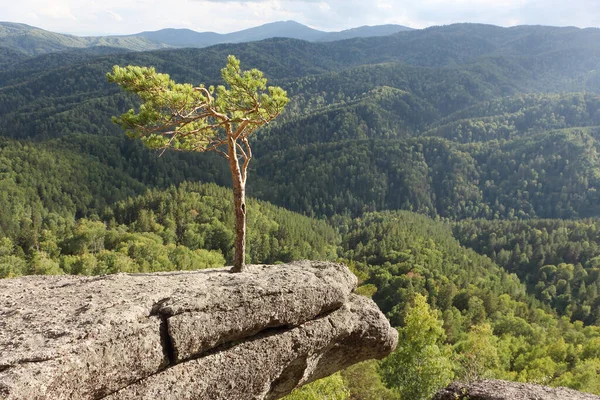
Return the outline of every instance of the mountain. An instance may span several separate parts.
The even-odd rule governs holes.
[[[103,47],[136,51],[143,51],[168,48],[201,48],[224,43],[236,43],[256,41],[277,37],[282,37],[310,41],[332,41],[356,37],[383,36],[410,29],[397,25],[387,25],[368,27],[361,27],[340,32],[326,32],[310,28],[294,21],[280,21],[226,34],[221,34],[213,32],[198,32],[188,29],[165,29],[154,31],[148,31],[130,35],[123,35],[88,37],[82,37],[51,32],[24,24],[8,22],[0,22],[0,51],[10,51],[15,52],[13,64],[22,58],[73,49],[83,49],[97,47]]]
[[[172,47],[195,47],[200,48],[220,43],[224,35],[212,32],[205,32],[201,33],[188,29],[176,29],[168,28],[155,31],[148,31],[139,33],[134,35],[129,35],[132,37],[143,37],[158,43],[163,43]]]
[[[288,38],[310,41],[334,41],[355,38],[385,36],[413,29],[399,25],[364,26],[337,32],[327,32],[313,29],[294,21],[279,21],[227,34],[221,34],[213,32],[198,32],[187,29],[165,29],[130,35],[134,37],[143,37],[155,42],[162,43],[174,47],[191,47],[200,48],[223,43],[236,43],[256,41],[277,37]]]
[[[283,37],[311,41],[315,41],[325,35],[325,32],[313,29],[294,21],[283,21],[265,24],[261,26],[240,31],[224,35],[225,40],[220,43],[234,43],[254,41],[277,37]]]
[[[5,48],[22,53],[27,56],[33,56],[72,49],[78,49],[101,46],[120,48],[136,51],[152,50],[167,47],[166,45],[157,42],[153,42],[143,37],[110,36],[88,37],[80,37],[72,35],[58,34],[27,25],[9,22],[0,22],[0,48]]]
[[[141,36],[156,42],[166,44],[173,47],[189,47],[200,48],[223,43],[235,43],[257,41],[275,37],[283,37],[311,41],[316,41],[328,33],[313,29],[293,21],[281,21],[265,24],[260,26],[226,34],[220,34],[212,32],[198,32],[187,29],[165,29],[149,32],[143,32],[139,34],[131,35],[131,37],[136,37]]]
[[[317,40],[321,41],[333,41],[364,37],[374,37],[391,35],[400,32],[410,31],[414,29],[402,25],[386,24],[388,25],[368,26],[363,26],[349,29],[338,32],[329,32]]]

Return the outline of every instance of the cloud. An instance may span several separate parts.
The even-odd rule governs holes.
[[[190,0],[193,1],[201,2],[224,3],[266,3],[270,1],[271,0]],[[282,3],[318,3],[324,1],[322,0],[283,0]]]
[[[36,13],[39,17],[43,18],[47,18],[57,20],[76,20],[71,8],[70,2],[67,0],[61,0],[59,1],[48,2],[44,1],[34,1]]]
[[[119,21],[119,22],[123,21],[123,19],[119,14],[115,12],[110,10],[106,10],[106,14],[107,12],[115,21]]]

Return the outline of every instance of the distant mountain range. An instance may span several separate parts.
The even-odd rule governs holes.
[[[103,46],[122,48],[129,50],[136,51],[152,50],[169,47],[168,45],[153,41],[141,36],[115,36],[81,37],[70,35],[55,33],[38,28],[23,24],[7,22],[0,22],[0,49],[6,49],[22,53],[27,56],[33,56],[72,49],[79,49]]]
[[[321,41],[325,42],[364,37],[384,36],[413,29],[399,25],[364,26],[338,32],[326,32],[314,29],[293,21],[279,21],[232,33],[222,34],[211,32],[198,32],[187,29],[166,29],[142,32],[137,34],[120,36],[104,36],[82,37],[51,32],[24,24],[9,22],[0,22],[0,52],[14,53],[14,57],[21,58],[71,49],[97,47],[101,46],[119,48],[134,51],[141,51],[171,48],[201,48],[224,43],[236,43],[256,41],[277,37],[299,39],[314,42]]]

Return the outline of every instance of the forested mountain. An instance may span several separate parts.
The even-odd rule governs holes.
[[[595,147],[598,104],[593,70],[583,68],[595,59],[592,40],[597,31],[538,27],[507,29],[475,25],[458,25],[405,33],[396,36],[319,44],[283,39],[198,50],[122,54],[99,57],[78,53],[70,57],[42,56],[0,73],[0,128],[4,137],[44,139],[74,133],[108,136],[121,134],[108,117],[132,106],[131,101],[106,84],[102,75],[115,63],[153,65],[183,81],[217,81],[219,59],[234,50],[244,60],[263,69],[292,94],[292,103],[283,117],[259,135],[256,142],[256,170],[267,179],[300,189],[298,195],[267,193],[265,198],[297,210],[323,216],[346,211],[356,215],[364,209],[404,208],[451,217],[569,217],[594,215],[596,175]],[[309,153],[320,152],[316,159],[335,159],[328,167],[343,174],[343,159],[327,151],[347,152],[362,178],[359,191],[348,187],[352,182],[329,184],[303,198],[304,187],[315,181],[313,173],[324,174],[315,166],[304,168]],[[436,49],[450,40],[454,42],[453,60],[470,58],[473,48],[462,41],[485,43],[484,56],[461,66],[424,67],[395,62],[377,65],[352,66],[376,57],[425,65],[438,64]],[[536,39],[527,48],[521,44],[528,36],[542,36],[547,40],[558,37],[554,52],[564,51],[551,66],[533,61],[544,48]],[[579,59],[580,70],[564,68],[577,46],[591,50]],[[524,145],[538,155],[520,168],[517,163]],[[456,168],[426,148],[456,154]],[[523,92],[587,90],[589,94],[523,94]],[[370,148],[378,143],[390,150],[389,157],[374,156]],[[300,167],[306,172],[301,175],[290,165],[299,154],[305,154]],[[497,178],[495,168],[509,160],[516,163]],[[416,157],[421,161],[411,164],[407,176],[405,165],[390,165]],[[396,156],[416,145],[424,148],[411,156]],[[464,205],[445,193],[455,190],[460,191]],[[547,204],[541,204],[546,195],[567,198]],[[549,132],[553,130],[551,147],[542,150]],[[522,176],[528,168],[539,178],[526,179]],[[337,206],[332,197],[353,199]],[[552,86],[546,86],[546,76],[554,77]],[[447,141],[431,141],[430,136],[440,136]],[[256,194],[262,196],[261,184],[255,184]],[[561,35],[574,42],[567,48]],[[564,152],[573,153],[574,160],[565,159]],[[547,157],[561,156],[558,164]],[[373,48],[385,49],[373,56]],[[419,190],[411,186],[411,182],[419,183]],[[503,195],[513,204],[504,204]],[[363,193],[372,188],[378,193]],[[517,66],[524,63],[530,71]],[[525,187],[515,187],[520,180]],[[440,36],[442,44],[433,41]],[[343,179],[356,179],[346,174]],[[426,42],[437,43],[428,48]]]
[[[0,22],[0,48],[12,50],[17,53],[21,53],[27,56],[35,56],[55,52],[59,52],[71,49],[86,48],[101,46],[106,46],[131,50],[138,51],[150,50],[162,48],[167,46],[163,44],[149,40],[143,37],[106,36],[92,37],[81,37],[51,32],[24,24],[5,22]]]
[[[333,41],[352,38],[385,36],[412,29],[399,25],[364,26],[337,32],[327,32],[314,29],[293,21],[284,21],[269,23],[260,26],[226,34],[221,34],[213,32],[198,32],[188,29],[163,29],[155,31],[147,31],[130,35],[94,36],[83,37],[56,33],[24,24],[0,21],[0,50],[12,52],[11,56],[18,59],[33,56],[76,49],[86,49],[98,47],[107,47],[132,51],[144,51],[168,48],[202,48],[224,43],[238,43],[256,41],[277,37],[297,39],[311,41]]]
[[[382,365],[366,364],[334,378],[358,398],[419,398],[396,366],[427,358],[440,384],[449,379],[487,376],[560,385],[600,394],[600,276],[598,219],[600,215],[600,74],[600,30],[530,26],[509,28],[472,24],[459,24],[382,36],[327,42],[311,42],[282,38],[204,48],[132,53],[105,47],[29,57],[5,47],[0,56],[0,277],[32,273],[102,273],[206,268],[231,262],[233,225],[229,202],[230,175],[225,162],[215,155],[167,153],[160,157],[126,138],[110,118],[136,106],[135,100],[107,84],[105,75],[114,64],[152,65],[179,81],[219,83],[219,71],[229,54],[236,54],[244,66],[262,69],[271,82],[287,89],[291,101],[283,115],[253,136],[254,159],[250,165],[248,191],[255,199],[249,204],[248,262],[277,262],[302,258],[339,259],[349,263],[362,281],[361,292],[372,296],[405,338],[410,338],[415,314],[423,315],[433,332],[421,346],[403,346]]]
[[[463,145],[443,139],[428,137],[397,139],[350,140],[325,144],[312,144],[290,150],[275,152],[258,164],[257,173],[268,182],[263,190],[261,182],[254,186],[258,196],[311,215],[331,215],[339,213],[358,215],[365,211],[383,209],[407,209],[430,215],[454,218],[568,218],[598,216],[599,206],[598,133],[596,129],[585,128],[553,131],[513,141]]]
[[[186,47],[201,48],[224,43],[238,43],[256,41],[277,37],[290,38],[311,41],[315,41],[329,34],[326,32],[314,29],[293,21],[281,21],[264,24],[260,26],[226,34],[221,34],[213,32],[198,32],[187,29],[164,29],[156,31],[139,33],[131,36],[134,37],[140,36],[149,39],[158,43],[163,43],[176,48]],[[400,29],[388,33],[390,34],[398,32]],[[357,31],[357,36],[361,36]]]
[[[413,30],[413,29],[405,26],[392,24],[385,24],[387,25],[367,26],[363,26],[349,29],[338,32],[329,32],[317,40],[320,41],[336,41],[340,40],[364,37],[369,37],[386,36],[400,32]]]
[[[487,255],[507,271],[516,273],[538,299],[551,306],[562,315],[591,324],[600,325],[600,299],[597,288],[600,284],[600,232],[595,219],[574,221],[554,220],[508,221],[472,220],[456,222],[453,227],[453,231],[460,242],[481,254]]]
[[[385,36],[413,29],[399,25],[392,25],[364,26],[336,32],[326,32],[310,28],[294,21],[281,21],[226,34],[221,34],[213,32],[198,32],[187,29],[162,29],[157,31],[143,32],[132,36],[139,36],[174,47],[188,47],[201,48],[224,43],[239,43],[262,40],[277,37],[297,39],[309,41],[334,41],[355,38]]]

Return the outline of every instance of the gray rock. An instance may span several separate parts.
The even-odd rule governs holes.
[[[272,399],[288,393],[297,386],[327,375],[353,363],[366,359],[383,357],[395,348],[396,334],[372,301],[352,295],[357,280],[346,267],[340,264],[317,262],[302,262],[275,266],[251,266],[248,272],[233,275],[225,269],[151,274],[123,274],[98,277],[26,277],[0,281],[0,398],[15,399],[159,398]]]
[[[340,309],[291,329],[279,329],[266,331],[249,340],[231,347],[226,346],[203,356],[177,365],[107,397],[106,400],[145,399],[163,399],[167,398],[228,400],[235,399],[277,399],[291,392],[294,388],[331,374],[354,363],[370,358],[382,358],[392,351],[396,343],[396,337],[389,328],[389,324],[373,302],[366,298],[352,295],[348,303],[344,304]]]
[[[582,392],[562,387],[554,388],[532,384],[505,381],[501,380],[481,380],[468,383],[453,382],[446,388],[441,390],[435,395],[433,400],[459,400],[463,399],[476,400],[600,400],[600,396]]]

